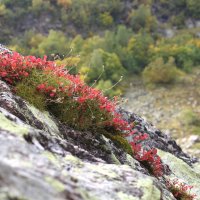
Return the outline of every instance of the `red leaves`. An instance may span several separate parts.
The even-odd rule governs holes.
[[[167,188],[170,190],[176,199],[193,200],[195,199],[196,195],[192,194],[190,194],[190,192],[193,187],[194,186],[190,186],[184,183],[179,182],[178,179],[173,179],[175,180],[167,180],[166,183]]]
[[[51,94],[50,92],[50,97],[54,97],[56,94],[52,92]]]
[[[157,154],[157,149],[154,148],[147,151],[147,150],[142,149],[140,142],[148,138],[148,135],[146,134],[140,134],[136,136],[135,136],[132,142],[130,142],[132,149],[134,153],[135,157],[138,161],[140,161],[146,165],[148,165],[149,170],[156,176],[162,176],[163,172],[163,166],[160,158]]]
[[[85,97],[80,97],[76,100],[81,104],[82,104],[88,99]]]
[[[55,67],[55,63],[50,61],[46,61],[46,57],[44,57],[44,59],[33,57],[35,56],[23,56],[15,52],[14,52],[11,54],[0,55],[0,77],[2,78],[10,84],[14,84],[24,78],[28,77],[32,69],[39,69],[44,70],[44,68],[51,67],[51,69],[54,69]]]
[[[7,72],[4,72],[4,71],[0,73],[0,76],[4,78],[5,77],[7,76]]]
[[[41,84],[37,86],[37,90],[39,91],[43,91],[45,89],[46,85],[45,84]]]
[[[38,91],[39,92],[46,94],[48,97],[52,97],[52,98],[56,96],[56,91],[57,91],[55,87],[51,86],[47,86],[49,85],[46,83],[41,83],[43,84],[39,84],[36,88]]]

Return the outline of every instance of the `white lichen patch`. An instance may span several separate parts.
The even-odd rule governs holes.
[[[129,195],[126,194],[122,192],[120,192],[116,195],[118,196],[120,200],[140,200],[140,198]]]
[[[135,160],[131,155],[127,154],[126,155],[126,162],[134,169],[135,169],[138,161]]]
[[[59,133],[59,132],[58,128],[56,124],[51,117],[47,111],[45,111],[43,112],[39,110],[33,106],[32,106],[27,103],[27,105],[29,109],[38,120],[40,121],[45,125],[47,126],[45,127],[49,127],[48,128],[53,135],[58,135]]]
[[[47,177],[45,177],[46,182],[50,184],[56,191],[60,192],[64,191],[65,187],[64,184],[57,180],[49,176]]]
[[[78,193],[80,193],[80,197],[81,196],[83,200],[100,200],[100,198],[96,197],[98,196],[92,195],[87,191],[82,188],[79,189],[77,189]]]
[[[161,192],[154,184],[152,179],[150,178],[140,178],[137,182],[137,187],[141,189],[143,193],[143,197],[142,195],[141,200],[160,200],[161,198]]]
[[[12,121],[11,121],[5,117],[1,112],[0,114],[0,128],[4,130],[8,131],[12,133],[23,135],[27,134],[29,130],[28,129],[27,127],[23,126],[21,126]]]
[[[79,159],[76,157],[72,155],[66,155],[63,160],[67,163],[70,163],[70,165],[79,166],[81,169],[84,165],[83,162]]]
[[[10,166],[17,168],[18,166],[18,168],[23,167],[27,169],[28,168],[32,168],[32,166],[33,166],[31,162],[23,160],[20,160],[20,159],[19,155],[18,158],[15,154],[15,157],[7,159],[3,159],[3,163],[4,162]]]
[[[44,154],[42,155],[48,159],[48,161],[49,161],[57,167],[60,167],[60,162],[56,155],[50,152],[46,151],[45,151],[41,154]]]
[[[90,165],[87,166],[89,170],[93,171],[98,178],[98,176],[101,177],[106,177],[108,179],[114,179],[119,177],[120,176],[116,173],[115,172],[114,170],[111,170],[111,164],[109,168],[105,165],[101,164],[95,165],[88,164]]]

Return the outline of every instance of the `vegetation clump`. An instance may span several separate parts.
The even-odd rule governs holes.
[[[146,161],[150,167],[153,174],[159,177],[162,173],[162,164],[156,150],[154,149],[145,152],[140,145],[140,141],[147,139],[148,135],[146,134],[140,134],[133,139],[135,140],[128,144],[125,139],[129,136],[134,134],[133,125],[122,119],[122,116],[116,112],[117,100],[116,98],[112,101],[103,95],[101,91],[87,85],[82,81],[78,75],[72,75],[66,70],[65,66],[59,65],[52,61],[47,61],[46,55],[43,59],[32,56],[23,56],[15,52],[11,54],[2,54],[0,57],[0,77],[15,88],[16,93],[26,99],[40,109],[48,109],[63,122],[68,124],[71,126],[80,130],[97,130],[103,134],[108,136],[119,144],[124,147],[127,152],[131,154],[137,159],[141,161]]]
[[[143,72],[143,80],[148,84],[168,84],[173,82],[177,80],[177,79],[182,73],[176,66],[172,57],[170,57],[168,61],[165,64],[163,58],[158,58],[147,66]]]
[[[194,200],[196,196],[196,195],[190,193],[190,192],[193,187],[194,186],[190,186],[184,183],[179,182],[178,179],[173,179],[175,180],[168,180],[166,184],[167,188],[169,189],[177,200]]]

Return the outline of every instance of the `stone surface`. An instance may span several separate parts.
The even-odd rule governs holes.
[[[20,98],[14,95],[9,87],[4,82],[0,81],[0,200],[64,200],[162,200],[175,200],[172,194],[165,187],[163,179],[158,179],[150,175],[148,171],[136,160],[130,155],[124,152],[116,143],[97,133],[85,132],[77,131],[61,123],[48,113],[39,111]],[[200,200],[199,185],[200,178],[199,175],[199,163],[184,153],[176,143],[137,115],[120,110],[126,120],[131,121],[137,121],[136,130],[149,133],[150,139],[143,144],[146,148],[155,147],[160,149],[160,153],[163,163],[169,166],[170,170],[164,175],[167,177],[177,177],[184,180],[187,184],[195,186],[194,190]],[[181,164],[184,169],[179,169]]]

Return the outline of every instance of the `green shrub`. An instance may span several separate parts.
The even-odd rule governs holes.
[[[4,4],[0,4],[0,16],[2,16],[6,14],[7,12],[6,8]]]
[[[157,84],[161,83],[162,84],[166,84],[174,82],[182,73],[176,66],[174,62],[174,58],[170,57],[168,61],[165,64],[163,58],[158,58],[154,61],[149,64],[144,70],[142,74],[144,82],[148,84]]]
[[[187,1],[187,5],[188,11],[190,15],[191,16],[197,19],[200,19],[200,1],[198,0],[187,0],[186,3]]]
[[[101,73],[102,73],[101,79],[105,81],[108,80],[110,80],[112,84],[114,84],[120,80],[121,76],[123,76],[126,72],[121,63],[118,57],[115,53],[108,53],[101,49],[95,49],[91,55],[90,62],[91,66],[90,70],[88,74],[89,82],[92,83],[93,83],[95,79],[96,81]],[[105,69],[103,73],[102,72],[103,68],[103,65]]]
[[[100,20],[103,26],[107,27],[113,24],[113,19],[109,12],[105,12],[101,14],[100,15]]]
[[[146,29],[147,31],[154,32],[157,28],[157,22],[156,18],[152,15],[151,11],[151,7],[143,4],[142,5],[141,4],[137,10],[132,10],[132,11],[129,15],[128,22],[129,20],[130,25],[134,31],[138,31],[142,28]]]

